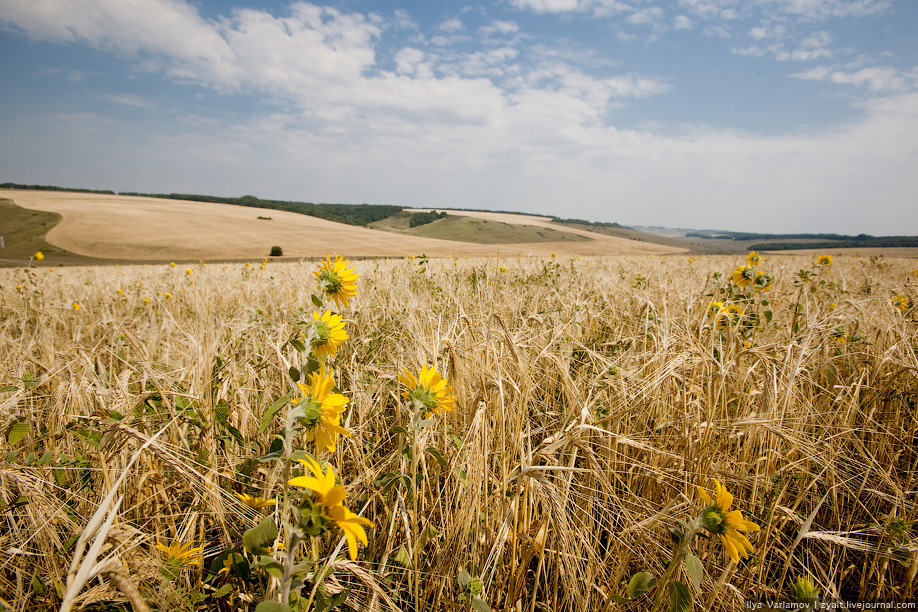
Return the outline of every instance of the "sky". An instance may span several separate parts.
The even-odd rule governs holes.
[[[504,0],[475,4],[445,0],[342,0],[335,2],[291,2],[283,0],[0,0],[0,181],[156,193],[191,193],[317,202],[362,203],[517,211],[634,225],[763,232],[916,235],[918,227],[918,0]]]

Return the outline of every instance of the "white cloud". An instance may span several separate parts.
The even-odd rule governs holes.
[[[913,90],[918,88],[918,68],[907,71],[902,71],[892,67],[871,67],[851,72],[824,66],[818,66],[812,69],[790,75],[791,77],[803,80],[816,81],[824,81],[844,85],[851,85],[864,87],[874,92],[896,92]]]
[[[460,31],[464,28],[464,24],[460,19],[456,18],[451,18],[439,24],[438,29],[445,32],[452,34]]]
[[[402,9],[397,9],[394,13],[394,24],[397,28],[404,29],[415,30],[419,29],[418,25],[406,10]]]
[[[658,7],[649,7],[632,13],[626,18],[626,22],[636,25],[643,25],[656,26],[664,14],[663,10]]]
[[[679,15],[674,18],[673,25],[675,30],[690,30],[693,26],[692,22],[688,16],[684,15]]]
[[[607,17],[617,15],[624,12],[630,12],[634,10],[631,4],[617,0],[511,0],[510,4],[518,9],[528,10],[538,13],[590,13],[597,17]]]
[[[757,0],[766,10],[771,9],[791,15],[797,15],[812,19],[818,19],[852,17],[863,17],[884,12],[892,7],[892,2],[888,0]]]
[[[576,11],[581,10],[584,3],[580,0],[511,0],[511,4],[518,8],[531,10],[538,13],[555,13]]]
[[[497,34],[508,35],[517,33],[519,30],[519,26],[514,22],[510,21],[494,20],[489,25],[479,28],[479,32],[485,37],[489,37]]]
[[[138,95],[126,93],[120,94],[108,94],[103,97],[109,101],[117,104],[130,106],[138,108],[153,108],[154,106],[149,100]]]

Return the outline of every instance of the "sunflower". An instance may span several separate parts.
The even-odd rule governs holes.
[[[818,256],[816,261],[817,265],[824,266],[829,266],[832,264],[833,260],[832,256],[827,254]]]
[[[714,300],[709,303],[707,310],[707,316],[712,317],[716,317],[720,313],[724,306],[724,301]]]
[[[725,330],[729,328],[731,324],[735,325],[739,324],[744,314],[743,307],[738,304],[732,303],[723,305],[715,315],[715,324],[718,329]]]
[[[752,267],[758,266],[759,264],[764,263],[764,259],[762,258],[757,251],[751,251],[747,256],[746,260],[748,265]]]
[[[763,291],[768,289],[771,285],[773,281],[773,277],[766,273],[762,271],[756,271],[755,276],[752,282],[753,290],[759,290]]]
[[[41,251],[37,251],[34,255],[34,259],[38,261],[42,261],[44,259],[44,255]]]
[[[906,296],[902,295],[898,295],[891,298],[890,299],[892,305],[895,309],[901,313],[903,313],[911,307],[911,302]]]
[[[755,281],[755,270],[753,266],[746,265],[748,266],[737,266],[731,276],[732,281],[743,290]]]
[[[308,489],[314,492],[314,505],[311,517],[313,524],[319,528],[319,533],[323,532],[328,521],[334,523],[344,532],[347,539],[350,559],[356,561],[357,549],[357,539],[366,546],[368,542],[364,527],[372,527],[373,523],[367,519],[358,516],[343,505],[346,493],[343,487],[335,484],[335,473],[331,467],[324,473],[321,467],[313,458],[297,459],[313,474],[296,477],[288,481],[290,485]]]
[[[330,311],[326,311],[322,316],[314,311],[310,332],[312,337],[311,346],[319,360],[324,361],[329,356],[335,357],[338,346],[348,339],[348,335],[344,330],[344,323],[341,316]]]
[[[251,496],[247,494],[234,492],[234,495],[245,505],[251,508],[258,510],[268,507],[276,506],[276,499],[270,499],[266,500],[262,497]]]
[[[750,521],[744,519],[741,511],[737,510],[729,511],[733,501],[733,496],[715,479],[717,494],[714,502],[703,488],[698,487],[699,494],[707,506],[701,513],[701,523],[706,530],[719,536],[726,551],[732,560],[738,564],[740,554],[746,560],[749,552],[754,549],[749,540],[738,531],[760,531],[760,526]]]
[[[358,275],[353,268],[347,269],[349,260],[344,260],[336,254],[334,262],[331,261],[330,255],[326,255],[326,260],[319,263],[319,269],[313,272],[319,281],[321,291],[325,292],[326,296],[334,300],[338,307],[348,307],[349,299],[357,295],[356,280]]]
[[[166,556],[166,560],[170,562],[177,562],[183,565],[201,565],[201,561],[203,548],[199,547],[193,547],[194,541],[183,544],[176,541],[167,547],[159,542],[156,543],[155,548],[164,552]]]
[[[309,385],[298,384],[303,396],[297,403],[298,407],[303,411],[303,416],[299,419],[306,429],[308,441],[315,441],[317,449],[325,448],[334,452],[338,435],[350,436],[350,431],[340,426],[341,415],[344,411],[349,399],[338,393],[333,393],[335,383],[332,370],[327,371],[324,363],[319,370],[308,375]]]
[[[409,389],[401,395],[408,400],[412,410],[416,411],[425,419],[434,414],[438,414],[455,409],[456,398],[450,394],[452,389],[436,370],[436,366],[423,366],[416,378],[409,370],[403,368],[404,374],[398,375],[398,379]]]

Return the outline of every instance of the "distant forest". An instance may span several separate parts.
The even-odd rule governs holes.
[[[705,239],[718,239],[748,242],[762,240],[767,242],[758,242],[748,245],[749,249],[766,251],[808,249],[854,248],[883,247],[918,247],[918,236],[886,236],[878,237],[865,234],[860,234],[856,236],[832,234],[803,233],[799,234],[748,233],[736,232],[688,232],[685,237],[693,237]]]
[[[239,197],[227,197],[192,194],[156,194],[133,192],[117,192],[106,190],[96,190],[35,185],[25,185],[10,183],[1,183],[0,188],[11,189],[61,191],[83,193],[94,193],[112,195],[134,196],[238,205],[256,208],[287,211],[341,223],[359,226],[366,226],[370,223],[401,213],[404,207],[391,205],[349,204],[316,204],[312,203],[272,200],[263,200],[251,195]]]

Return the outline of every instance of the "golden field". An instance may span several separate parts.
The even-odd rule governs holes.
[[[48,243],[77,255],[124,261],[200,260],[262,258],[276,245],[281,246],[286,257],[322,257],[328,252],[345,252],[352,257],[397,256],[425,253],[430,256],[500,256],[565,254],[574,255],[648,255],[679,251],[671,247],[570,229],[563,231],[589,238],[580,242],[540,242],[488,245],[402,235],[395,237],[389,232],[342,224],[291,212],[229,205],[126,196],[49,191],[3,190],[2,195],[21,207],[60,214],[62,219],[46,235]],[[522,215],[461,211],[456,216],[472,216],[506,223],[559,229],[545,218]]]
[[[918,379],[915,260],[843,256],[821,266],[808,256],[769,256],[755,268],[768,275],[758,290],[736,286],[741,256],[560,257],[399,259],[356,262],[358,296],[340,308],[316,290],[315,263],[151,265],[0,269],[0,525],[0,594],[13,610],[57,610],[67,597],[76,609],[253,610],[282,591],[272,559],[302,562],[288,609],[319,609],[318,601],[345,610],[669,610],[672,604],[660,584],[642,596],[627,585],[641,571],[684,585],[696,610],[744,610],[744,599],[791,599],[797,579],[806,578],[826,601],[915,598],[918,563]],[[294,447],[332,465],[349,510],[372,522],[352,562],[341,522],[284,551],[296,507],[322,511],[317,497],[286,483],[305,469],[277,448],[287,415],[301,393],[289,372],[305,358],[289,340],[325,307],[341,312],[348,337],[327,362],[347,403],[339,424],[349,432],[329,453],[293,429]],[[735,496],[730,508],[761,529],[746,533],[754,550],[735,563],[709,519],[693,541],[673,537],[711,509],[698,487],[713,495],[716,480]],[[411,413],[403,370],[413,373],[432,365],[447,379],[456,405],[419,422]],[[271,518],[279,528],[270,548],[253,553],[244,533]],[[240,494],[279,501],[259,509],[245,503]]]

